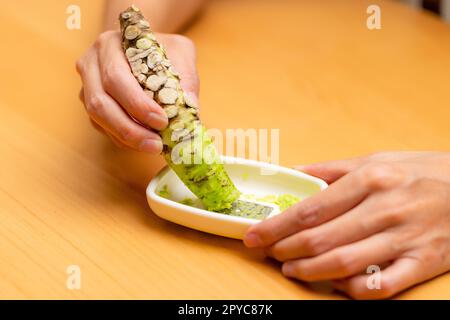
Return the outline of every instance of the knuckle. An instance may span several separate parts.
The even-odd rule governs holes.
[[[278,244],[275,244],[271,249],[272,254],[275,259],[281,261],[287,260],[286,259],[286,251],[283,247]]]
[[[387,200],[387,204],[389,208],[388,210],[384,211],[381,215],[380,219],[383,225],[387,225],[389,226],[401,224],[407,221],[415,206],[414,200],[407,193],[403,192],[393,196],[393,200]]]
[[[340,272],[344,274],[350,274],[353,272],[354,262],[351,256],[340,251],[339,251],[334,254],[333,261]]]
[[[130,96],[129,101],[130,106],[135,113],[137,113],[137,115],[142,113],[143,114],[145,110],[144,110],[146,105],[146,101],[144,100],[145,96],[138,94],[140,95],[134,95]]]
[[[405,210],[401,210],[397,209],[398,210],[391,210],[385,214],[383,216],[382,221],[383,219],[385,225],[391,226],[400,224],[404,222],[406,220],[407,214]]]
[[[128,145],[132,145],[136,139],[136,134],[135,130],[132,129],[134,128],[127,126],[120,128],[118,134],[119,132],[119,137],[122,142]]]
[[[277,234],[275,229],[265,225],[261,225],[257,230],[257,231],[259,235],[263,240],[264,243],[269,244],[273,243],[277,238]]]
[[[94,46],[98,49],[102,47],[108,40],[111,34],[111,31],[108,31],[101,33],[97,38],[94,44]]]
[[[318,205],[302,205],[301,201],[298,206],[299,206],[298,210],[296,210],[295,217],[295,221],[298,225],[298,228],[302,228],[314,226],[316,223],[320,214],[321,207]]]
[[[369,214],[367,214],[364,218],[360,219],[356,219],[355,221],[352,221],[352,225],[353,224],[360,230],[360,234],[372,234],[373,230],[379,225],[380,225],[382,221],[379,221],[384,219],[383,214],[378,214],[378,212],[375,213]],[[337,242],[342,241],[339,238]]]
[[[309,271],[307,264],[303,263],[303,261],[299,260],[301,261],[296,261],[292,266],[293,275],[298,279],[306,281],[312,281],[314,280],[313,276]]]
[[[94,117],[94,118],[100,116],[104,108],[105,102],[105,100],[103,96],[99,95],[93,95],[87,100],[85,105],[87,110],[88,114]]]
[[[105,68],[105,69],[102,76],[102,84],[106,91],[112,91],[117,80],[120,76],[120,72],[117,67],[113,66],[109,66],[111,67]]]
[[[84,97],[84,88],[82,87],[79,92],[78,97],[80,101],[84,103],[85,98]]]
[[[143,96],[138,96],[134,95],[129,98],[125,107],[128,113],[136,120],[140,123],[146,125],[150,125],[154,119],[152,116],[154,108],[153,106],[149,106],[147,102],[141,97]]]
[[[84,60],[85,59],[81,58],[77,60],[75,66],[77,73],[81,75],[84,73]]]
[[[393,165],[384,163],[373,163],[366,166],[362,168],[361,173],[361,177],[369,189],[376,190],[380,190],[387,189],[397,184],[397,181],[400,179],[398,170]]]
[[[98,38],[95,41],[93,45],[93,48],[98,51],[99,50],[100,50],[103,45],[103,34],[100,34]]]
[[[319,235],[315,235],[313,232],[309,232],[307,229],[306,231],[304,231],[300,239],[299,239],[305,253],[310,256],[315,256],[326,251],[328,246],[326,242],[324,241],[323,237]]]

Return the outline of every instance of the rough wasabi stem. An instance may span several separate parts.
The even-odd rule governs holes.
[[[163,107],[169,119],[169,124],[167,128],[159,132],[163,142],[163,155],[168,164],[183,182],[202,202],[208,210],[219,212],[232,207],[233,202],[240,197],[240,193],[228,176],[210,137],[206,134],[206,130],[199,120],[197,107],[183,91],[180,85],[180,78],[173,68],[163,48],[157,41],[148,22],[137,7],[132,6],[119,15],[122,34],[123,48],[134,75],[146,93]]]

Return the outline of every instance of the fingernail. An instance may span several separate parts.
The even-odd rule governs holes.
[[[161,141],[159,140],[147,139],[143,141],[140,146],[140,150],[144,152],[158,153],[162,152],[163,146]]]
[[[244,243],[247,247],[251,248],[260,247],[262,246],[262,241],[260,237],[255,233],[250,233],[245,236]]]
[[[185,103],[189,106],[193,108],[198,108],[198,99],[196,95],[190,92],[185,92],[184,96],[185,100]]]
[[[168,124],[168,119],[166,115],[165,114],[161,114],[154,112],[150,112],[148,118],[148,124],[156,129],[161,130],[165,128]]]
[[[292,264],[290,263],[284,263],[282,267],[282,272],[285,276],[289,277],[293,277],[294,275],[294,269]]]

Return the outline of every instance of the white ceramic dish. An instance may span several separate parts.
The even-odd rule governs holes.
[[[155,214],[164,219],[190,228],[230,238],[242,239],[248,227],[261,221],[258,220],[228,215],[213,212],[179,203],[187,198],[195,199],[195,197],[176,175],[173,171],[166,167],[153,178],[146,191],[148,203]],[[249,160],[230,157],[223,157],[223,162],[230,177],[240,191],[244,193],[259,196],[291,194],[304,199],[326,188],[328,184],[322,180],[294,170],[271,164]],[[158,194],[166,185],[170,195],[166,198]],[[279,212],[275,211],[271,216]]]

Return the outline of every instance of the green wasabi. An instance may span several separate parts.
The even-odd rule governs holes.
[[[170,193],[168,189],[168,187],[169,186],[165,185],[158,191],[158,195],[164,198],[169,199],[170,197]]]
[[[280,209],[280,211],[284,211],[301,200],[300,198],[291,194],[284,194],[280,195],[268,195],[263,197],[259,197],[254,195],[243,195],[242,198],[246,200],[252,201],[256,201],[269,203],[277,205]]]
[[[226,172],[211,138],[207,135],[205,127],[198,123],[192,122],[189,124],[194,127],[188,129],[193,132],[192,138],[181,142],[177,144],[169,139],[170,132],[165,129],[162,133],[163,142],[171,149],[171,152],[164,153],[164,157],[169,165],[192,193],[198,197],[209,211],[220,211],[226,209],[231,208],[233,202],[239,198],[241,194],[234,185]]]
[[[187,199],[184,199],[179,203],[190,206],[194,206],[194,200],[190,198],[185,198]]]
[[[264,208],[258,210],[254,210],[254,206],[260,206],[259,204],[248,202],[246,201],[254,201],[273,204],[277,205],[282,213],[283,212],[293,205],[301,201],[300,198],[291,194],[274,195],[258,196],[250,194],[244,194],[240,196],[242,200],[236,200],[230,209],[217,211],[214,212],[225,214],[259,220],[263,220],[269,216],[271,212],[270,210],[264,210]],[[198,199],[186,198],[178,202],[192,207],[202,208],[201,204]],[[159,192],[158,194],[164,197],[168,197],[170,194],[166,184]],[[237,207],[240,210],[236,210]]]

